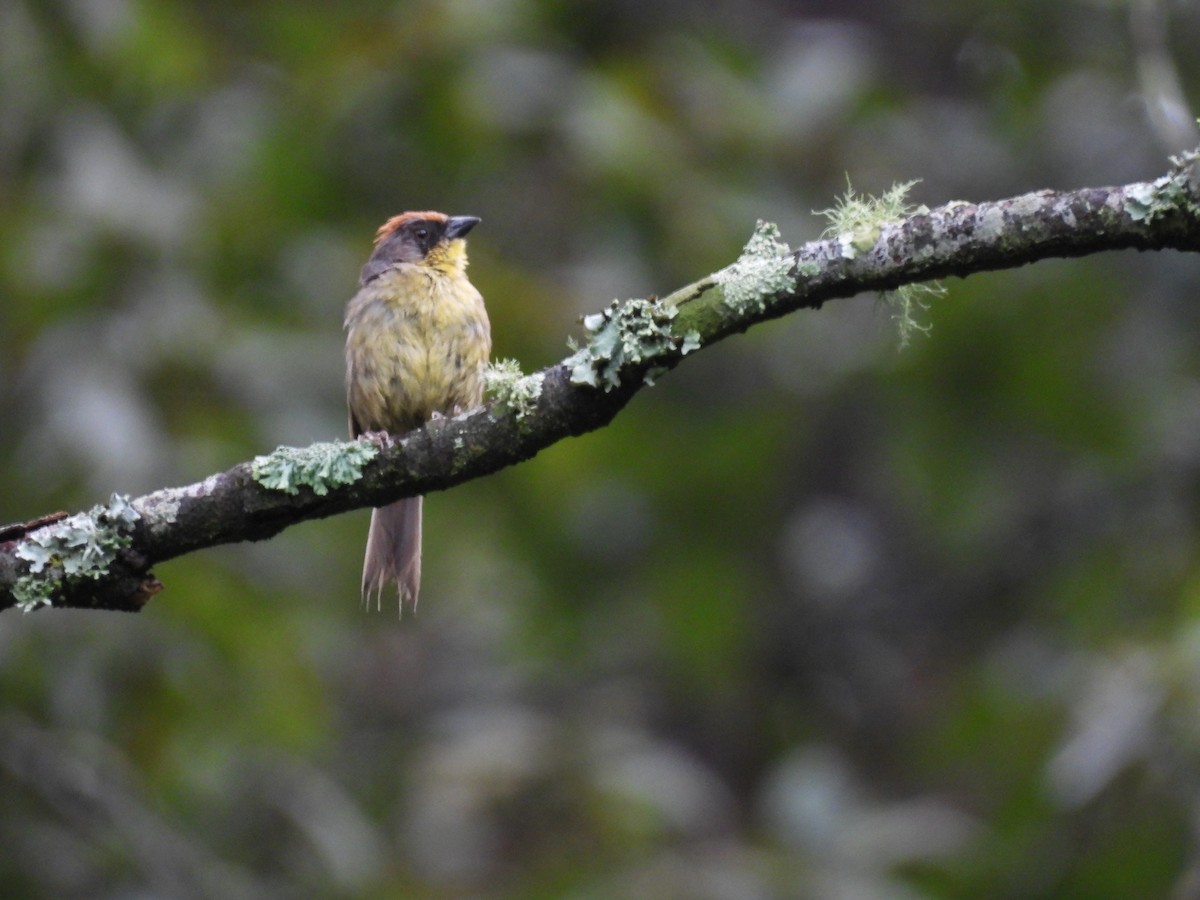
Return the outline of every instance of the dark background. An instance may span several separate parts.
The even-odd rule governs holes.
[[[1200,778],[1200,259],[1128,252],[953,280],[925,318],[933,331],[900,353],[888,310],[870,295],[801,313],[704,351],[640,397],[605,431],[558,444],[527,464],[427,499],[424,596],[416,618],[360,610],[357,589],[367,513],[302,525],[267,543],[209,550],[159,567],[166,589],[140,616],[57,611],[0,616],[0,884],[6,897],[448,897],[859,898],[1192,896]],[[759,217],[777,221],[791,244],[815,238],[847,180],[867,194],[919,177],[912,199],[929,204],[1154,178],[1198,136],[1185,100],[1200,91],[1200,14],[1187,2],[565,2],[561,0],[292,3],[7,0],[0,10],[0,523],[191,482],[275,447],[343,436],[342,315],[378,223],[405,208],[482,216],[471,237],[472,273],[492,312],[496,352],[534,371],[563,357],[579,316],[620,297],[663,294],[732,261]]]

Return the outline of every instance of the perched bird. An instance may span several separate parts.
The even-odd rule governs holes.
[[[352,437],[381,432],[397,435],[409,432],[439,414],[451,415],[482,403],[485,369],[491,349],[490,327],[482,297],[468,279],[465,235],[481,220],[473,216],[448,216],[437,211],[406,212],[388,220],[377,232],[374,249],[361,272],[358,293],[348,302],[345,320],[349,426]],[[402,611],[406,600],[415,610],[420,586],[422,499],[419,495],[373,510],[365,555],[361,590],[367,604],[374,593],[377,605],[387,583],[396,582]]]

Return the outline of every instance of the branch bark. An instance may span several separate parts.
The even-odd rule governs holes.
[[[935,279],[1017,267],[1050,257],[1073,257],[1120,249],[1200,251],[1200,153],[1176,159],[1170,172],[1156,181],[1064,192],[1041,191],[991,203],[952,203],[881,226],[877,234],[812,242],[791,253],[788,287],[762,293],[750,304],[730,302],[722,273],[715,273],[664,298],[662,303],[675,311],[667,329],[675,338],[651,354],[623,361],[607,374],[608,391],[571,380],[577,357],[542,370],[541,394],[520,414],[498,403],[429,425],[390,444],[364,467],[361,479],[320,493],[303,486],[294,494],[268,488],[255,481],[248,461],[190,486],[163,489],[131,501],[140,518],[131,525],[126,545],[101,577],[65,578],[53,591],[53,606],[137,610],[161,587],[150,572],[155,563],[223,543],[265,539],[296,523],[451,487],[528,459],[556,441],[603,427],[645,386],[647,372],[672,369],[686,353],[805,307],[818,308],[826,301]],[[52,515],[0,529],[0,609],[16,605],[13,589],[30,568],[18,553],[23,541],[55,523]]]

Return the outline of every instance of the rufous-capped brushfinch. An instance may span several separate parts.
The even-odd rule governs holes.
[[[491,344],[490,325],[481,295],[468,279],[465,235],[481,220],[473,216],[448,216],[438,211],[405,212],[388,220],[377,232],[374,249],[361,272],[358,292],[348,303],[345,320],[349,427],[352,436],[382,432],[397,436],[418,428],[437,414],[450,415],[480,404]],[[397,585],[402,610],[407,601],[414,609],[419,595],[421,564],[422,497],[418,495],[373,510],[365,555],[361,587],[364,600],[378,599],[389,581]]]

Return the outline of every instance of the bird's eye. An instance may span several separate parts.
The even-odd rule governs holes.
[[[429,234],[429,230],[426,228],[419,228],[415,230],[415,234],[420,240],[424,240],[428,238]]]

